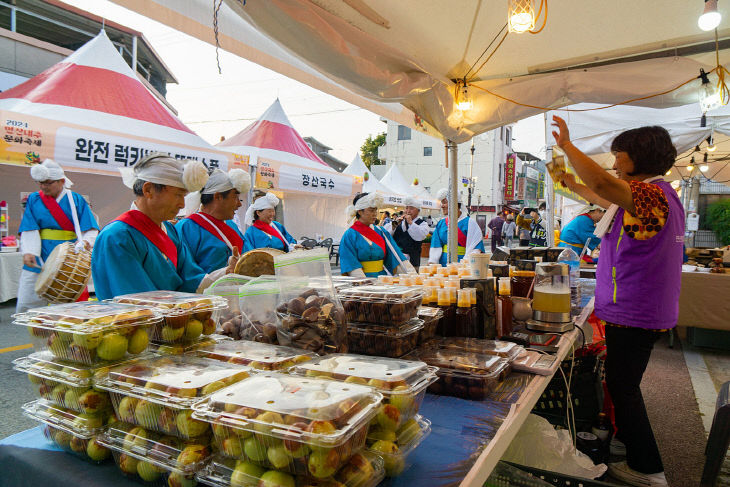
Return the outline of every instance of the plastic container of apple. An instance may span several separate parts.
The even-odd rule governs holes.
[[[210,359],[188,356],[161,356],[131,364],[111,368],[106,376],[97,382],[97,388],[108,391],[118,419],[151,430],[184,438],[198,437],[208,432],[209,424],[192,418],[192,405],[216,391],[248,378],[252,369],[243,365],[224,363]]]
[[[209,433],[196,438],[184,439],[172,436],[165,436],[132,424],[121,422],[114,422],[98,439],[99,443],[110,450],[118,467],[123,475],[149,486],[172,487],[190,487],[197,484],[195,474],[201,470],[211,458],[212,452]]]
[[[400,475],[409,467],[408,456],[431,432],[431,422],[420,415],[417,415],[407,421],[395,432],[379,428],[370,428],[367,439],[367,450],[381,456],[384,461],[385,476],[396,477]]]
[[[370,387],[328,380],[287,375],[276,372],[262,372],[240,383],[218,392],[195,404],[193,418],[211,423],[217,449],[225,456],[254,464],[260,467],[318,479],[328,479],[347,463],[348,459],[364,447],[369,423],[375,416],[383,396]]]
[[[184,342],[172,344],[151,342],[150,345],[150,351],[160,355],[177,355],[194,354],[198,350],[205,347],[211,346],[223,341],[232,341],[232,338],[224,335],[216,334],[209,335],[203,335],[194,341],[189,343]]]
[[[333,354],[297,365],[290,372],[296,375],[311,377],[319,377],[354,384],[368,385],[382,394],[383,400],[375,419],[380,428],[395,431],[411,418],[417,414],[428,387],[438,379],[436,367],[429,367],[425,362],[350,354]]]
[[[49,351],[58,358],[79,364],[92,365],[115,361],[141,354],[148,349],[150,333],[153,326],[162,323],[162,316],[160,312],[148,306],[139,306],[107,302],[76,302],[31,309],[27,312],[14,315],[16,324],[28,327],[35,351]]]
[[[320,479],[303,475],[293,475],[287,472],[276,470],[268,470],[253,462],[237,460],[220,455],[214,456],[211,462],[195,476],[202,482],[213,487],[245,487],[249,486],[302,487],[375,487],[383,480],[385,473],[383,458],[370,452],[362,451],[352,455],[346,463],[331,477],[327,479]]]
[[[258,370],[273,371],[280,371],[284,372],[299,363],[306,362],[319,357],[316,353],[290,347],[269,344],[245,340],[238,341],[224,341],[199,348],[194,353],[195,355],[224,362],[246,365]]]
[[[39,422],[43,425],[43,434],[49,441],[65,451],[92,463],[101,463],[110,457],[110,452],[98,442],[98,437],[103,431],[104,427],[112,417],[111,408],[94,414],[78,412],[58,406],[42,399],[40,399],[23,405],[24,414],[28,417]]]
[[[486,339],[455,337],[443,337],[440,341],[434,343],[440,348],[468,352],[480,353],[488,355],[493,355],[504,358],[511,363],[514,359],[525,351],[523,347],[513,342]]]
[[[160,311],[164,317],[164,321],[156,323],[152,331],[152,339],[157,342],[166,344],[187,343],[193,342],[202,335],[209,335],[215,332],[221,310],[227,308],[227,300],[221,296],[187,293],[172,291],[157,290],[118,296],[114,298],[114,302],[150,306]]]

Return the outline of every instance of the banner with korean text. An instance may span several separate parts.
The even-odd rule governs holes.
[[[315,194],[322,196],[350,197],[362,190],[362,183],[360,178],[310,167],[302,166],[259,157],[257,163],[255,187],[259,189],[285,192],[293,192]]]

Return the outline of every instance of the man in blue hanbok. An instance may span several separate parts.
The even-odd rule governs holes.
[[[348,207],[348,221],[354,221],[350,228],[346,230],[341,239],[339,248],[341,274],[359,277],[376,277],[380,275],[391,275],[415,270],[400,250],[389,233],[380,227],[373,225],[377,216],[378,207],[382,205],[382,197],[375,193],[360,193],[354,198],[352,206]]]
[[[124,184],[133,190],[136,197],[131,210],[124,213],[102,230],[97,238],[92,257],[92,274],[98,299],[109,299],[119,295],[155,290],[171,290],[187,292],[201,292],[219,277],[230,271],[235,264],[235,259],[230,260],[228,267],[206,274],[197,264],[170,222],[185,205],[185,197],[189,191],[200,191],[208,180],[208,172],[204,165],[197,161],[184,161],[175,159],[165,154],[154,153],[145,157],[132,168],[120,168]]]
[[[594,235],[596,224],[605,215],[605,210],[597,205],[590,204],[583,208],[577,217],[576,217],[563,227],[560,233],[559,247],[571,247],[577,254],[581,254],[587,241],[588,243],[588,250],[593,251],[600,243],[602,240]],[[592,262],[589,251],[583,258]]]
[[[239,256],[243,251],[243,235],[232,219],[237,209],[241,206],[240,195],[247,193],[251,185],[251,179],[247,172],[241,169],[233,169],[226,173],[216,168],[211,174],[206,185],[201,191],[189,194],[185,200],[195,208],[202,205],[200,210],[177,223],[176,230],[195,261],[205,272],[209,273],[226,266],[230,258],[234,255]]]
[[[460,215],[457,223],[458,237],[457,235],[458,246],[457,253],[459,262],[465,257],[473,253],[483,253],[485,250],[483,242],[483,235],[481,229],[474,219],[468,217],[462,210],[461,194],[457,195],[457,199]],[[445,217],[438,222],[432,236],[430,253],[429,254],[429,264],[435,264],[446,266],[448,260],[448,225],[449,217],[448,213],[449,209],[448,205],[450,196],[446,189],[441,189],[437,194],[437,198],[441,203],[441,208]]]
[[[55,247],[66,241],[77,242],[77,248],[93,246],[98,230],[98,225],[87,203],[82,196],[69,190],[73,183],[65,175],[63,169],[53,160],[47,159],[41,164],[31,167],[31,177],[39,183],[40,191],[29,195],[19,229],[21,251],[23,255],[23,269],[20,276],[16,308],[16,312],[23,312],[31,308],[48,305],[47,301],[39,297],[35,291],[35,285],[42,266]],[[88,299],[88,292],[83,293],[81,300]]]
[[[274,221],[275,215],[275,208],[279,203],[279,199],[272,193],[266,193],[265,195],[258,198],[248,208],[244,219],[244,223],[249,226],[244,235],[244,252],[260,248],[271,248],[287,252],[300,247],[295,239],[289,234],[281,223]]]

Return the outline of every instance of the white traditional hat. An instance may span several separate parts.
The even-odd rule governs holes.
[[[436,197],[437,200],[442,201],[443,199],[447,199],[449,195],[449,192],[447,188],[442,188],[437,192]],[[457,203],[461,204],[462,202],[461,194],[457,192]]]
[[[367,208],[379,208],[383,206],[384,201],[382,196],[378,193],[372,192],[358,199],[356,203],[347,207],[346,213],[349,223],[355,220],[357,211],[366,209]]]
[[[203,188],[208,180],[208,171],[204,164],[198,161],[190,160],[179,160],[163,153],[151,153],[132,167],[125,167],[119,168],[125,186],[132,188],[137,180],[181,188],[191,192],[198,191]]]
[[[199,191],[189,193],[185,199],[185,212],[187,216],[200,210],[201,194],[212,194],[225,192],[234,189],[238,191],[238,193],[243,194],[248,192],[251,186],[251,179],[249,175],[244,169],[231,169],[228,173],[216,168],[210,175],[204,188]]]
[[[420,201],[414,197],[410,196],[407,196],[404,202],[404,206],[410,206],[418,208],[420,208]]]
[[[31,175],[32,179],[39,182],[46,181],[56,181],[61,179],[65,179],[64,187],[69,188],[73,185],[72,181],[66,177],[62,168],[52,159],[49,158],[44,160],[42,164],[37,164],[31,167]]]
[[[252,225],[254,220],[254,212],[257,211],[267,209],[273,209],[278,205],[280,200],[277,196],[270,192],[267,192],[264,196],[259,198],[252,203],[247,210],[245,215],[244,222],[247,226]]]

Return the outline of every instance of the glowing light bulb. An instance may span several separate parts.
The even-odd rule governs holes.
[[[702,164],[704,165],[700,166],[700,171],[703,172],[703,173],[708,171],[709,170],[709,166],[706,164]]]
[[[722,105],[722,99],[721,94],[717,86],[714,85],[709,81],[707,73],[705,73],[703,69],[700,69],[700,75],[701,83],[698,95],[700,106],[703,113],[718,107]]]
[[[668,170],[665,174],[666,176],[670,176],[671,174],[671,170]]]
[[[460,90],[460,95],[456,103],[456,107],[458,111],[465,112],[471,110],[473,107],[473,102],[466,85]]]
[[[710,31],[716,28],[721,23],[721,15],[717,9],[717,0],[705,0],[704,8],[703,12],[698,19],[698,27],[704,31]]]
[[[535,12],[532,0],[508,0],[508,32],[513,33],[524,33],[534,28],[535,24]]]

